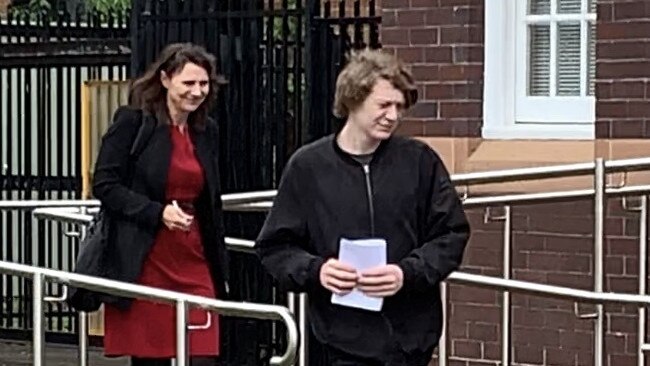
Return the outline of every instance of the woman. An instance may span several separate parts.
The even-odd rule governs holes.
[[[95,169],[93,192],[111,219],[109,259],[116,271],[115,279],[202,296],[224,298],[227,294],[227,256],[224,240],[218,168],[217,124],[207,116],[220,82],[215,69],[215,59],[200,46],[189,44],[173,44],[163,50],[158,60],[152,64],[146,73],[131,86],[130,107],[121,107],[116,113],[112,124],[104,136]],[[131,356],[132,365],[170,365],[175,353],[175,311],[171,305],[138,300],[115,299],[106,303],[104,348],[106,356]],[[191,365],[214,365],[219,354],[219,333],[217,315],[193,308],[189,316]],[[136,140],[144,140],[144,147],[136,157],[130,152]],[[145,124],[154,125],[149,133],[143,133]]]

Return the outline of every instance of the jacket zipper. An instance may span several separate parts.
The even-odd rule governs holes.
[[[365,174],[366,190],[368,200],[368,204],[370,217],[370,222],[371,236],[375,237],[375,227],[374,208],[373,197],[370,176],[370,168],[369,164],[363,164],[363,169]]]

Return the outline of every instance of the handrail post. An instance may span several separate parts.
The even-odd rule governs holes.
[[[306,293],[299,293],[298,304],[299,309],[298,314],[298,322],[300,341],[299,345],[298,364],[300,366],[308,366],[309,360],[309,355],[308,351],[309,343],[308,344],[309,337],[308,318],[307,295]]]
[[[88,317],[88,313],[84,311],[78,311],[78,335],[79,347],[78,352],[79,362],[79,366],[88,366],[88,334],[89,330]]]
[[[490,207],[485,208],[484,221],[486,224],[494,221],[503,221],[503,231],[502,250],[503,254],[502,265],[502,272],[504,280],[510,280],[512,277],[512,212],[510,204],[503,206],[503,214],[495,216],[493,216]],[[511,292],[504,289],[503,292],[501,328],[501,366],[509,366],[511,362],[511,322],[512,318],[511,299]]]
[[[509,366],[511,362],[511,293],[507,290],[503,292],[502,319],[502,361],[501,366]],[[504,213],[503,218],[504,222],[503,247],[503,278],[509,280],[512,276],[512,215],[510,206],[504,206]]]
[[[648,198],[645,194],[641,199],[640,205],[639,226],[639,289],[638,293],[641,295],[645,295],[647,291],[647,252],[648,230]],[[638,309],[638,327],[637,350],[637,354],[638,366],[645,366],[645,357],[644,346],[646,342],[646,307],[642,305]]]
[[[605,192],[605,182],[606,178],[605,169],[605,164],[602,158],[595,159],[594,184],[594,258],[594,291],[598,293],[603,293],[603,246],[604,236]],[[604,308],[602,304],[596,304],[596,311],[597,316],[594,323],[594,366],[603,366],[604,358]]]
[[[78,314],[78,335],[79,347],[78,352],[79,362],[79,366],[88,366],[88,336],[89,330],[88,317],[88,313],[84,311],[80,311]],[[81,223],[80,232],[80,239],[85,238],[87,231],[87,225]],[[83,206],[85,207],[80,207],[80,214],[87,214],[87,207]]]
[[[449,322],[448,317],[450,316],[450,312],[448,311],[449,303],[448,297],[449,293],[448,284],[446,281],[440,282],[440,295],[442,307],[442,332],[441,336],[439,340],[438,351],[438,366],[448,366],[450,346],[449,331]]]
[[[40,273],[34,273],[33,276],[33,334],[33,366],[45,366],[45,344],[44,335],[45,337],[43,318],[43,275]]]
[[[189,355],[188,346],[189,340],[187,331],[188,304],[183,300],[177,300],[176,305],[176,366],[189,366]]]
[[[296,298],[295,300],[296,294],[293,292],[288,292],[287,295],[287,307],[292,314],[297,315],[296,310]]]

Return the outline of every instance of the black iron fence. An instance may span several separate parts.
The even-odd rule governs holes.
[[[126,77],[130,60],[129,43],[128,14],[108,16],[80,11],[73,12],[54,6],[53,8],[28,11],[18,8],[11,8],[6,18],[0,21],[0,199],[64,199],[78,197],[80,190],[80,149],[79,132],[81,107],[80,92],[83,81],[90,79],[122,79]],[[74,260],[76,240],[64,234],[67,228],[57,224],[38,222],[32,219],[30,213],[6,210],[0,212],[0,259],[60,269],[70,269]],[[3,275],[0,285],[2,308],[0,315],[0,332],[5,335],[31,328],[30,287],[25,281]],[[50,305],[46,308],[47,330],[57,334],[74,331],[75,319],[65,307]],[[47,289],[48,294],[56,294],[61,289],[51,284]]]
[[[274,188],[289,156],[299,146],[333,131],[337,123],[331,112],[335,77],[345,60],[345,53],[353,47],[379,47],[379,18],[374,0],[340,1],[308,0],[133,0],[129,16],[96,16],[79,13],[71,14],[64,10],[28,20],[11,17],[0,25],[0,75],[2,82],[0,93],[0,157],[7,166],[0,174],[1,199],[54,199],[79,197],[80,189],[80,87],[84,79],[121,79],[141,73],[167,43],[189,41],[203,45],[218,57],[219,71],[228,79],[228,85],[221,89],[214,115],[220,123],[221,174],[224,192],[254,191]],[[28,213],[3,212],[0,218],[3,259],[56,268],[69,269],[73,261],[77,239],[64,236],[65,227],[33,221]],[[237,365],[261,365],[283,339],[281,332],[265,322],[230,321],[226,328],[225,354]],[[277,291],[254,257],[244,254],[233,254],[231,289],[236,299],[286,304],[285,296]],[[14,279],[4,279],[0,285],[4,308],[0,328],[22,331],[30,328],[29,285]],[[263,214],[227,214],[226,225],[229,236],[254,238],[264,219]],[[65,309],[52,307],[46,316],[51,323],[48,329],[56,333],[74,332],[74,316]],[[313,351],[312,366],[326,361],[316,360],[318,353]]]
[[[380,48],[379,35],[381,16],[377,16],[377,6],[375,0],[366,1],[314,2],[311,9],[310,36],[310,61],[307,72],[309,87],[306,95],[310,108],[308,118],[305,122],[308,132],[306,136],[308,141],[312,140],[332,132],[340,126],[342,121],[335,119],[332,114],[332,108],[336,78],[341,68],[345,63],[346,57],[349,50],[369,47],[374,48]]]

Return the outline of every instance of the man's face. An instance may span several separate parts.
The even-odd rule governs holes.
[[[350,123],[355,124],[357,128],[365,133],[368,138],[379,141],[388,139],[396,129],[404,109],[405,101],[403,93],[388,81],[384,79],[379,79],[375,84],[371,92],[362,104],[350,113]]]

